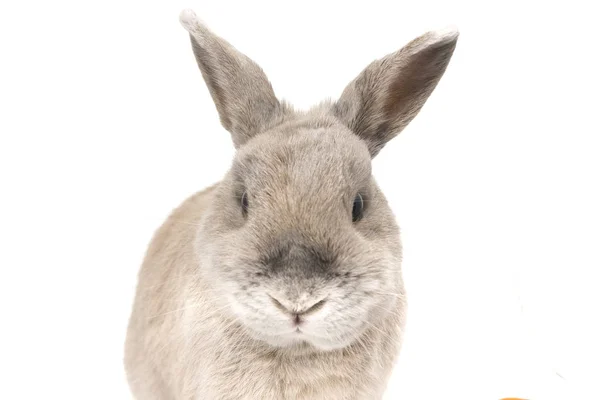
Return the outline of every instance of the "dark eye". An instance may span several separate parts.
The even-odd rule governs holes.
[[[241,204],[243,213],[245,214],[249,211],[248,210],[249,205],[247,192],[244,192],[242,195],[241,200]]]
[[[363,197],[359,194],[357,194],[355,198],[353,203],[352,214],[352,218],[353,222],[357,222],[358,221],[362,218],[364,206],[364,202]]]

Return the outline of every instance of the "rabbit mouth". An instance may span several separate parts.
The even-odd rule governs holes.
[[[321,350],[331,350],[335,348],[343,347],[329,339],[310,334],[298,327],[293,328],[295,329],[275,334],[271,333],[263,332],[250,328],[251,334],[255,338],[272,346],[283,349],[288,348],[295,348],[299,346],[304,346],[308,345],[313,348]]]
[[[336,326],[332,326],[321,317],[310,315],[299,322],[278,312],[267,315],[257,314],[254,308],[232,296],[231,303],[235,314],[247,334],[254,339],[278,348],[291,348],[308,345],[312,348],[322,351],[327,351],[344,348],[353,343],[362,333],[364,329],[364,323],[357,321],[353,323],[346,322]]]
[[[353,333],[346,333],[334,338],[316,335],[303,330],[298,327],[294,331],[287,334],[279,335],[279,341],[287,343],[287,346],[280,346],[285,347],[301,344],[308,345],[321,351],[332,351],[347,347],[355,341],[357,335]]]

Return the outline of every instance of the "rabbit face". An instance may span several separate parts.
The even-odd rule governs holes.
[[[208,229],[200,236],[209,243],[203,247],[213,277],[235,314],[254,336],[274,345],[284,346],[306,342],[322,349],[332,349],[346,346],[370,326],[395,303],[400,284],[400,248],[397,229],[391,212],[371,176],[371,158],[366,145],[341,124],[315,129],[303,122],[258,136],[240,149],[230,172],[219,189],[214,204],[203,225]]]

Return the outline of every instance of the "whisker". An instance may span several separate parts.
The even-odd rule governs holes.
[[[154,315],[155,316],[148,317],[148,320],[154,319],[163,316],[183,311],[194,308],[197,308],[202,306],[206,306],[206,303],[201,302],[203,303],[197,303],[180,308]],[[216,309],[211,310],[211,313],[207,314],[203,314],[203,316],[207,316],[213,315],[230,307],[228,303],[227,305],[224,306]]]

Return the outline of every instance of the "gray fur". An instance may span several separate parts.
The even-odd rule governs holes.
[[[176,209],[154,237],[139,274],[139,283],[127,338],[125,363],[131,388],[137,399],[292,400],[381,399],[401,342],[406,306],[400,267],[401,255],[399,232],[392,213],[371,174],[371,157],[415,116],[445,70],[458,34],[424,36],[404,49],[370,65],[346,90],[338,103],[324,103],[303,114],[279,103],[260,68],[202,25],[191,12],[184,12],[181,20],[190,33],[196,58],[224,124],[238,149],[232,167],[221,182],[191,197]],[[352,202],[359,192],[366,203],[363,219],[352,223]],[[286,311],[301,313],[303,334],[295,331],[294,317]],[[248,195],[248,213],[242,211],[241,196]]]
[[[435,32],[429,32],[411,42],[400,50],[372,63],[346,88],[338,102],[333,106],[333,113],[344,122],[354,132],[366,141],[372,156],[376,155],[386,143],[402,131],[417,114],[440,80],[450,60],[455,48],[457,37],[450,34],[441,36]]]

